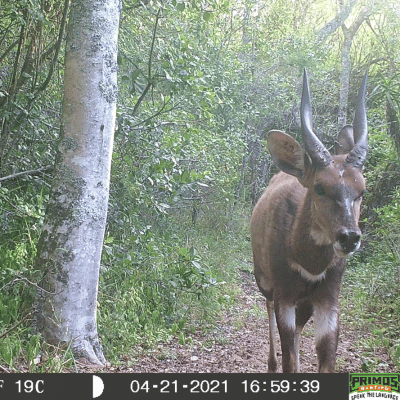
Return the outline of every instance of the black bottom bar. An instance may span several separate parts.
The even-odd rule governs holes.
[[[48,399],[67,398],[73,400],[97,399],[101,400],[130,399],[175,399],[179,398],[192,399],[206,398],[218,400],[240,398],[256,399],[260,398],[269,399],[284,399],[288,400],[301,399],[325,400],[331,398],[338,400],[349,400],[349,374],[343,374],[199,374],[190,373],[186,374],[110,374],[100,373],[98,374],[0,374],[0,399],[14,400],[23,399]]]

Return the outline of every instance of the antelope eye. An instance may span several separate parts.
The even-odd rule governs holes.
[[[365,193],[365,190],[362,192],[361,193],[356,199],[356,201],[358,201],[362,199]]]
[[[318,183],[314,187],[315,192],[317,195],[322,196],[326,195],[326,193],[322,185]]]

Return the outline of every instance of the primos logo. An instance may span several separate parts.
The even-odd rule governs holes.
[[[350,373],[350,395],[349,399],[353,400],[374,398],[387,399],[400,400],[400,374],[364,374]]]

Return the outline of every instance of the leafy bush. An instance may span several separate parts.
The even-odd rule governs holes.
[[[100,290],[99,323],[100,331],[107,356],[116,361],[120,354],[132,354],[142,345],[146,347],[158,340],[166,340],[170,335],[183,334],[188,330],[187,322],[206,319],[210,322],[219,305],[218,298],[222,294],[216,289],[224,282],[215,276],[215,272],[202,258],[193,246],[179,246],[180,238],[174,234],[168,239],[154,229],[147,227],[126,241],[130,244],[117,243],[109,237],[106,242],[114,244],[103,258]],[[209,306],[214,303],[207,311],[200,305],[205,302]],[[200,312],[194,312],[200,308]]]

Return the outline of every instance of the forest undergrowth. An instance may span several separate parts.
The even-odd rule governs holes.
[[[177,340],[181,346],[193,346],[193,338],[197,332],[209,333],[223,320],[223,316],[239,306],[243,271],[252,275],[252,260],[248,226],[250,210],[242,208],[229,215],[225,213],[225,223],[221,223],[221,210],[205,211],[194,227],[188,214],[166,215],[154,222],[160,229],[145,229],[125,243],[118,243],[109,234],[105,242],[99,296],[98,319],[100,334],[107,360],[113,365],[119,365],[127,358],[132,359],[151,353],[158,344]],[[359,335],[359,345],[364,349],[362,369],[366,372],[372,372],[379,368],[381,361],[376,355],[379,348],[385,348],[394,363],[399,366],[400,345],[399,340],[400,312],[399,279],[399,253],[395,244],[399,237],[397,229],[397,236],[383,237],[367,240],[361,252],[350,259],[343,283],[341,302],[341,322],[345,327],[369,335]],[[0,340],[0,367],[9,372],[60,372],[78,368],[69,347],[55,348],[41,342],[40,337],[33,332],[32,325],[34,315],[33,302],[37,273],[34,269],[35,239],[32,232],[11,251],[2,251],[3,283],[7,275],[15,277],[1,288],[0,316],[3,322]],[[396,211],[397,196],[380,217]],[[215,229],[217,213],[219,229]]]

